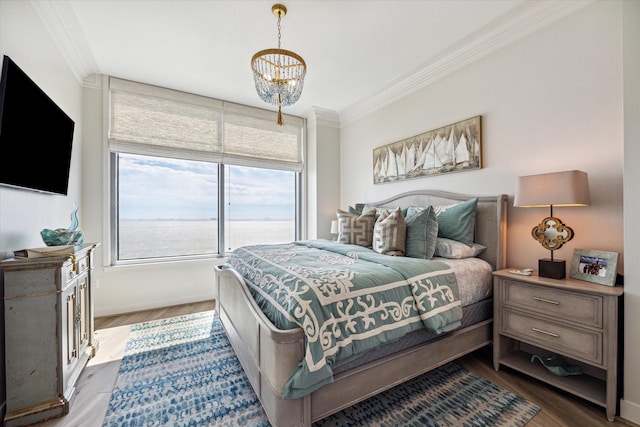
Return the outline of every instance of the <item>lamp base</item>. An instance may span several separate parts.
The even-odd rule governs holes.
[[[566,277],[566,264],[565,260],[539,259],[538,266],[538,275],[541,277],[556,279],[562,279]]]

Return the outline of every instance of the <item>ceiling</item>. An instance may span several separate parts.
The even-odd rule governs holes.
[[[295,105],[283,108],[283,113],[305,117],[312,108],[334,118],[342,124],[352,121],[424,86],[590,3],[580,0],[415,0],[408,1],[307,0],[282,2],[289,9],[281,24],[281,47],[296,52],[305,59],[308,68],[302,96]],[[275,110],[273,106],[260,101],[255,90],[250,65],[252,54],[263,49],[277,47],[277,19],[270,10],[275,1],[163,0],[85,0],[53,1],[31,0],[79,81],[90,86],[96,74],[104,74],[253,106]]]

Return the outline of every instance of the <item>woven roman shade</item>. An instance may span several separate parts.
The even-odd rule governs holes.
[[[273,120],[273,112],[164,88],[110,77],[109,82],[110,117],[109,122],[109,151],[214,162],[245,166],[251,166],[300,172],[303,168],[302,144],[305,124],[302,118],[287,116],[285,126],[277,126]]]
[[[223,163],[245,166],[252,166],[300,172],[303,166],[302,155],[302,141],[304,125],[304,120],[300,118],[291,116],[285,116],[284,125],[280,126],[274,122],[274,112],[226,102],[224,104]]]

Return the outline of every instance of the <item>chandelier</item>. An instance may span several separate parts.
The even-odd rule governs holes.
[[[281,48],[281,18],[285,16],[287,11],[286,7],[281,4],[274,4],[271,11],[278,19],[277,23],[278,35],[278,47],[262,50],[253,55],[251,62],[256,89],[260,99],[278,107],[277,125],[283,126],[281,107],[292,105],[301,97],[306,69],[306,64],[302,57],[295,53]]]

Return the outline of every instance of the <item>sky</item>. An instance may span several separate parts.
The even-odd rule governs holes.
[[[210,219],[217,218],[218,183],[217,174],[218,163],[188,161],[175,159],[119,154],[119,214],[121,219]],[[295,173],[291,172],[235,166],[226,166],[225,193],[226,205],[230,213],[226,213],[227,219],[240,220],[259,220],[270,219],[293,220],[295,216]]]

